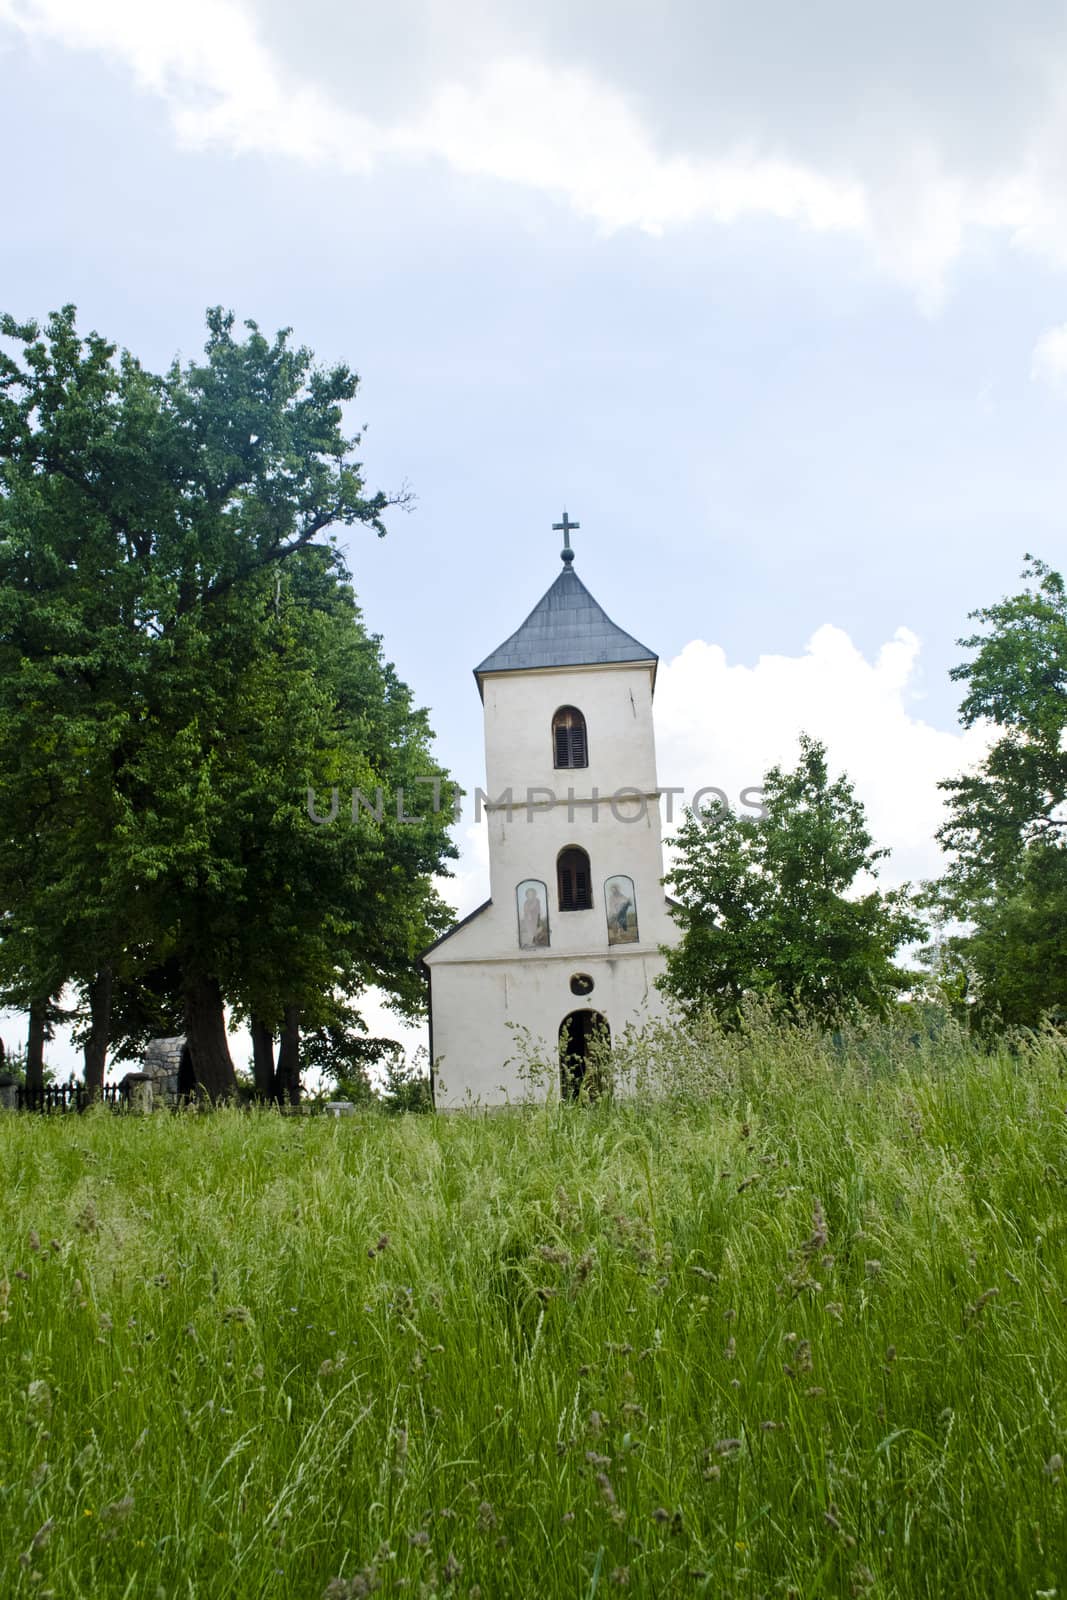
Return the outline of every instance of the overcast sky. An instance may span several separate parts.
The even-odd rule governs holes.
[[[394,516],[386,542],[357,533],[347,551],[367,619],[433,718],[441,758],[470,789],[482,779],[480,704],[469,669],[520,622],[558,571],[556,521],[564,504],[579,521],[577,570],[613,618],[661,653],[657,728],[662,782],[740,787],[792,753],[801,727],[827,738],[833,763],[853,774],[897,879],[936,872],[937,781],[974,758],[979,741],[960,736],[949,670],[969,610],[1014,589],[1026,550],[1063,567],[1067,440],[1067,11],[1062,6],[644,3],[621,0],[356,4],[327,0],[0,0],[0,127],[7,156],[0,254],[0,305],[25,318],[74,300],[83,321],[157,365],[199,349],[205,306],[220,302],[359,370],[368,485],[415,490],[415,511]],[[486,894],[485,850],[465,826],[456,909],[467,911]]]

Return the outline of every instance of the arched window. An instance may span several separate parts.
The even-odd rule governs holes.
[[[629,876],[619,874],[608,878],[604,885],[604,905],[609,945],[639,942],[635,891],[633,881]]]
[[[586,723],[582,712],[573,706],[562,706],[555,713],[552,724],[554,763],[555,768],[583,768],[588,766],[588,753]]]
[[[559,911],[569,911],[592,908],[590,863],[587,853],[579,847],[568,847],[559,854],[557,864]]]

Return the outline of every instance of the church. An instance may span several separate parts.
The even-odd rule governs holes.
[[[547,1092],[573,1098],[603,1070],[604,1048],[628,1026],[663,1015],[664,1003],[655,983],[665,964],[659,948],[679,939],[662,885],[663,861],[652,708],[658,657],[611,621],[575,572],[570,533],[580,526],[565,516],[553,529],[563,533],[562,570],[520,627],[473,670],[484,709],[490,898],[423,952],[430,983],[430,1047],[434,1099],[438,1109],[498,1105],[546,1094],[546,1086],[532,1087],[521,1061],[530,1049],[553,1069]]]

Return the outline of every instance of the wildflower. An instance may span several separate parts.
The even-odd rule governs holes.
[[[723,1312],[723,1320],[729,1321],[735,1321],[737,1317],[736,1309],[729,1308]]]
[[[1052,1478],[1058,1478],[1062,1473],[1064,1464],[1062,1455],[1058,1453],[1054,1453],[1045,1464],[1044,1468],[1045,1474]]]
[[[844,1530],[838,1515],[836,1507],[832,1501],[824,1514],[824,1518],[830,1527],[841,1535],[842,1540],[848,1548],[853,1548],[856,1542],[854,1537]]]
[[[732,1335],[728,1340],[724,1350],[724,1355],[726,1359],[734,1360],[736,1353],[736,1340]]]
[[[477,1515],[479,1528],[483,1531],[488,1531],[497,1526],[497,1518],[493,1506],[487,1501],[483,1500],[479,1505]]]
[[[612,1463],[612,1458],[608,1456],[602,1455],[594,1451],[587,1451],[585,1454],[586,1463],[602,1468],[610,1467]]]
[[[737,1438],[725,1438],[717,1441],[714,1448],[717,1454],[721,1456],[729,1456],[741,1449],[743,1440]]]
[[[998,1287],[992,1287],[983,1292],[976,1300],[973,1304],[968,1307],[968,1315],[972,1317],[979,1315],[986,1305],[1000,1293]]]
[[[31,1251],[35,1253],[39,1253],[41,1249],[41,1245],[39,1236],[36,1230],[30,1229],[28,1237],[28,1244]]]
[[[664,1507],[659,1507],[652,1513],[653,1520],[659,1523],[664,1523],[670,1520],[670,1514]]]
[[[569,1252],[563,1249],[557,1249],[549,1245],[543,1244],[538,1247],[538,1253],[542,1260],[551,1265],[555,1265],[565,1268],[570,1266],[572,1257]]]
[[[865,1260],[865,1270],[868,1277],[874,1278],[880,1275],[882,1270],[882,1263],[880,1259],[873,1258]]]
[[[252,1314],[248,1307],[241,1305],[226,1308],[223,1313],[223,1321],[231,1323],[247,1324],[252,1322]]]
[[[451,1581],[455,1579],[462,1570],[462,1563],[457,1560],[453,1552],[450,1552],[446,1559],[442,1570],[446,1581]]]
[[[50,1517],[37,1531],[32,1538],[31,1545],[31,1550],[37,1550],[46,1546],[54,1527],[54,1518]]]
[[[621,1565],[614,1568],[611,1573],[611,1583],[619,1587],[628,1587],[630,1579],[630,1567]]]
[[[826,1312],[837,1321],[840,1322],[843,1316],[843,1305],[839,1302],[828,1302],[825,1307]]]
[[[429,1535],[423,1528],[413,1533],[408,1535],[408,1542],[410,1546],[417,1547],[426,1547],[429,1543]]]
[[[567,1525],[574,1522],[575,1518],[575,1514],[571,1511],[563,1513],[561,1520],[562,1524]]]
[[[27,1389],[26,1398],[30,1409],[42,1416],[47,1416],[51,1413],[53,1401],[51,1388],[44,1379],[35,1379],[30,1382]]]
[[[612,1485],[609,1479],[605,1473],[601,1471],[596,1474],[596,1482],[605,1501],[609,1506],[613,1506],[617,1503]]]

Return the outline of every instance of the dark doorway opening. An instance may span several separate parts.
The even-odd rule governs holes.
[[[177,1090],[179,1101],[195,1101],[198,1093],[197,1081],[193,1064],[192,1055],[189,1045],[185,1044],[182,1048],[179,1063]]]
[[[607,1086],[607,1057],[610,1046],[610,1029],[606,1018],[598,1012],[586,1009],[573,1011],[564,1018],[559,1030],[560,1074],[561,1099],[574,1101],[583,1095],[591,1098],[603,1092]]]

